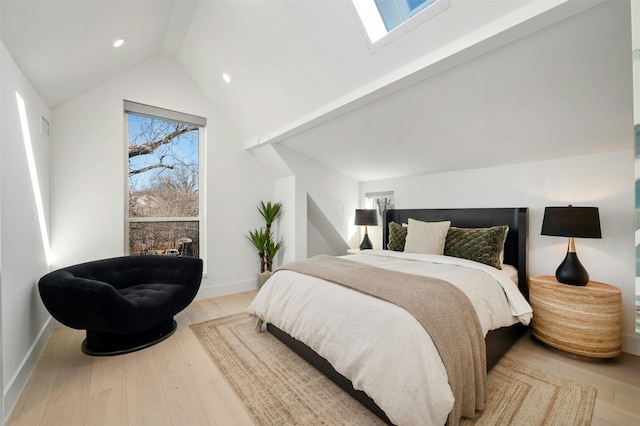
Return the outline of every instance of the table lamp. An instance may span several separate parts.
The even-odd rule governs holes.
[[[589,280],[589,275],[578,259],[575,248],[574,238],[601,238],[601,232],[598,207],[574,207],[570,205],[566,207],[546,207],[543,220],[541,235],[558,236],[569,237],[568,250],[565,258],[556,271],[556,278],[558,282],[571,285],[582,286],[586,285]]]
[[[355,225],[360,226],[365,226],[365,232],[363,240],[360,246],[360,250],[372,249],[372,244],[368,236],[368,226],[370,225],[374,226],[378,224],[377,214],[377,210],[373,209],[356,209],[355,216]]]

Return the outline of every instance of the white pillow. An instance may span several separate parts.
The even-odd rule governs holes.
[[[407,234],[404,250],[405,252],[443,255],[447,233],[451,225],[451,221],[433,222],[425,222],[416,220],[409,218]]]
[[[499,256],[500,262],[500,264],[504,264],[504,245],[506,242],[507,236],[509,231],[509,227],[506,225],[505,224],[506,228],[504,235],[503,246]],[[517,281],[516,282],[517,284]]]

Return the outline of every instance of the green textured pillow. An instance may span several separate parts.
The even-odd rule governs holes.
[[[389,235],[387,249],[395,251],[403,251],[407,234],[407,227],[401,225],[395,222],[389,222],[388,226],[389,230]]]
[[[501,269],[501,264],[500,255],[503,249],[508,226],[496,226],[488,228],[462,228],[450,227],[446,239],[444,251],[444,255],[467,259],[471,260]]]

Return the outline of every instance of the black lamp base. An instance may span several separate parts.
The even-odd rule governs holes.
[[[565,284],[577,286],[586,286],[589,280],[589,276],[586,270],[580,262],[575,252],[568,251],[566,257],[556,270],[556,278],[558,282]]]
[[[372,249],[373,247],[371,242],[369,238],[367,233],[365,233],[363,240],[359,248],[362,250],[368,249]]]

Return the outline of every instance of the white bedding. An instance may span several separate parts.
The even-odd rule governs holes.
[[[266,282],[248,309],[249,313],[276,326],[307,345],[330,362],[337,371],[352,381],[356,389],[364,390],[387,415],[392,422],[398,425],[443,425],[453,406],[453,396],[449,387],[446,372],[430,336],[413,316],[400,307],[342,286],[287,270],[276,273]],[[376,250],[368,250],[356,255],[344,256],[343,258],[395,270],[441,278],[455,285],[468,295],[475,309],[485,335],[489,330],[521,322],[527,325],[531,317],[531,308],[510,278],[513,272],[508,269],[502,271],[471,261],[443,256],[414,254]]]

